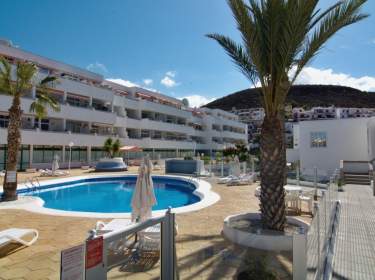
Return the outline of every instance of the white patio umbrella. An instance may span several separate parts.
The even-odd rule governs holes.
[[[239,159],[237,155],[234,158],[234,162],[232,164],[232,175],[239,177],[241,174],[241,167]]]
[[[152,206],[156,205],[156,198],[154,193],[153,182],[151,176],[151,172],[153,167],[149,156],[146,156],[143,160],[139,168],[139,173],[137,179],[135,189],[132,198],[131,202],[132,210],[131,219],[134,223],[136,221],[140,222],[146,220],[152,216]]]
[[[52,171],[52,175],[53,174],[59,169],[59,165],[58,160],[59,160],[58,155],[55,155],[52,163],[52,169],[51,167]]]

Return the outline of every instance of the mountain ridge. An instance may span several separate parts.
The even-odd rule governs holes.
[[[301,107],[308,108],[320,106],[325,107],[333,106],[338,107],[365,108],[375,108],[375,92],[368,92],[345,86],[331,85],[296,85],[291,88],[287,98],[287,103],[295,107]],[[235,107],[237,109],[243,109],[261,107],[259,96],[256,88],[251,88],[236,92],[215,100],[201,107],[222,109],[228,111]]]

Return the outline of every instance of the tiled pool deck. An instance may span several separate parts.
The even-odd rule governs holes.
[[[257,184],[244,186],[230,187],[214,184],[212,180],[208,180],[212,182],[213,190],[221,196],[221,200],[210,207],[194,212],[176,215],[179,231],[176,239],[177,247],[177,253],[180,279],[231,279],[238,271],[245,261],[252,260],[261,256],[267,257],[270,267],[276,271],[282,279],[291,279],[291,253],[268,253],[257,250],[241,248],[233,245],[224,239],[221,234],[223,219],[231,214],[258,210],[258,199],[253,196]],[[61,250],[81,243],[87,236],[87,231],[93,227],[98,219],[66,217],[57,217],[32,213],[21,210],[0,210],[0,230],[11,227],[35,228],[39,231],[40,236],[37,242],[29,248],[22,248],[9,254],[9,248],[0,251],[0,279],[59,279],[59,266]],[[158,279],[159,273],[159,263],[154,269],[145,273],[130,274],[126,276],[113,269],[109,274],[109,279]],[[75,170],[72,174],[81,175],[83,171]]]
[[[345,191],[339,194],[342,205],[339,221],[338,233],[335,244],[333,270],[333,279],[375,279],[375,198],[369,186],[357,185],[347,185],[344,187]]]

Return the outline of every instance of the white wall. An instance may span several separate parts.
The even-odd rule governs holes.
[[[311,174],[314,166],[317,166],[319,170],[326,171],[330,174],[337,168],[339,168],[339,164],[340,160],[359,161],[369,161],[368,149],[367,128],[368,118],[359,118],[357,119],[346,119],[314,121],[308,121],[300,122],[299,127],[299,152],[301,163],[301,167],[302,173]],[[327,147],[312,148],[310,134],[312,132],[326,132],[327,136]]]
[[[290,148],[286,149],[286,158],[287,162],[291,162],[292,163],[296,162],[300,160],[299,151],[298,149],[288,149]]]

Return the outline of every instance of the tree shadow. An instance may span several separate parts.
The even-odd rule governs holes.
[[[292,279],[292,271],[290,265],[292,262],[292,252],[270,252],[236,245],[228,241],[220,235],[201,236],[193,235],[189,235],[179,240],[179,243],[202,240],[210,240],[209,244],[190,253],[184,256],[178,257],[178,270],[180,275],[184,275],[180,279],[192,280],[202,276],[206,279],[232,278],[245,269],[249,263],[249,260],[261,260],[265,259],[270,269],[280,275],[282,279]],[[185,273],[190,271],[192,273]]]
[[[2,258],[6,257],[23,249],[27,247],[23,245],[18,243],[9,243],[9,244],[4,246],[1,248],[0,249],[0,258]]]

